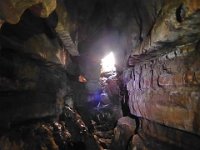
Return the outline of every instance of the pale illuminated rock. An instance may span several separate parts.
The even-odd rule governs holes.
[[[32,7],[34,13],[34,7],[36,7],[39,16],[44,17],[48,17],[50,13],[54,10],[55,10],[56,6],[56,0],[33,0],[27,1],[23,0],[1,0],[0,3],[0,16],[7,22],[14,24],[18,23],[20,19],[22,14],[23,14],[25,10],[30,8],[31,7]],[[40,5],[37,5],[38,4]],[[34,6],[35,5],[37,6]]]

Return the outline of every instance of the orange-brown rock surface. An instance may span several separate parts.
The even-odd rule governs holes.
[[[200,107],[199,69],[200,61],[200,52],[199,45],[200,33],[198,25],[200,16],[199,9],[199,1],[184,1],[165,1],[161,13],[158,17],[152,29],[149,43],[148,39],[142,43],[138,49],[134,49],[132,53],[132,62],[130,61],[132,68],[130,66],[129,70],[132,69],[131,73],[131,78],[127,84],[127,87],[129,91],[129,105],[131,113],[146,119],[175,129],[175,130],[179,129],[200,136],[200,118],[198,114]],[[184,136],[179,138],[184,141]],[[155,137],[159,139],[159,136]]]
[[[1,19],[2,19],[9,23],[14,24],[18,23],[20,19],[22,14],[23,14],[25,10],[31,8],[29,7],[33,7],[31,9],[32,11],[37,13],[39,16],[44,17],[48,17],[50,13],[54,10],[55,10],[56,6],[56,0],[33,0],[29,1],[23,0],[24,1],[18,0],[3,0],[1,1],[0,2],[0,13]]]

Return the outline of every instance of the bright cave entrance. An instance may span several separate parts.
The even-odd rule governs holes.
[[[111,52],[103,58],[101,60],[101,64],[102,68],[101,69],[101,73],[108,72],[112,72],[116,71],[115,62],[115,58],[113,52]]]

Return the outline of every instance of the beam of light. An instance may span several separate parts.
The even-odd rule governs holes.
[[[116,71],[115,64],[115,59],[113,53],[114,52],[111,52],[102,59],[101,60],[102,69],[101,72],[107,72]]]

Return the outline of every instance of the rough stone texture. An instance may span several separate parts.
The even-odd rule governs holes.
[[[167,142],[163,142],[160,140],[156,138],[154,138],[145,134],[145,133],[142,132],[139,134],[134,135],[132,139],[129,144],[128,149],[131,150],[136,150],[134,149],[141,150],[156,150],[154,149],[162,150],[160,149],[165,150],[170,150],[174,149],[179,150],[187,150],[183,148],[181,148],[175,144],[171,144]]]
[[[136,128],[135,122],[132,118],[128,117],[123,117],[119,119],[115,128],[114,129],[114,136],[112,142],[111,149],[114,150],[126,150],[130,141],[130,140],[134,134],[135,126]]]
[[[48,61],[55,62],[53,63],[63,64],[61,65],[66,66],[68,64],[69,60],[69,55],[67,51],[64,51],[64,50],[58,43],[56,39],[50,39],[44,34],[40,34],[36,36],[34,36],[32,37],[25,42],[24,43],[24,47],[26,48],[26,52],[30,53],[37,54]],[[28,47],[28,51],[27,49]]]
[[[151,31],[151,35],[150,39],[146,38],[140,46],[139,48],[133,50],[131,58],[129,62],[132,70],[131,79],[128,79],[127,87],[129,91],[129,106],[132,114],[166,126],[168,127],[159,129],[164,132],[169,127],[175,128],[168,136],[175,136],[174,132],[179,136],[178,130],[184,131],[190,133],[185,137],[189,137],[193,134],[198,137],[200,134],[200,118],[198,114],[200,105],[199,104],[200,100],[199,70],[200,61],[199,40],[200,36],[199,27],[199,20],[200,16],[199,9],[199,2],[195,1],[170,1],[163,4],[162,12],[158,17]],[[188,146],[184,146],[184,136],[176,137],[181,140],[180,144],[183,148],[187,149],[186,147],[193,144],[187,142]],[[166,138],[165,142],[169,144],[172,137],[167,137],[167,135],[161,135]],[[179,16],[178,12],[179,6],[183,14]],[[160,135],[158,134],[154,136],[159,142]],[[148,134],[154,135],[153,131]],[[144,132],[148,133],[149,131],[145,130]],[[199,138],[196,138],[198,144]],[[198,146],[193,148],[198,149]],[[181,4],[185,5],[183,8]],[[194,8],[193,4],[196,4]],[[150,129],[151,125],[149,125]],[[183,18],[176,18],[181,17]]]
[[[28,1],[22,0],[24,1],[18,0],[4,0],[0,1],[0,15],[1,19],[2,19],[9,23],[14,24],[18,23],[21,17],[21,16],[24,12],[24,11],[32,6],[33,6],[32,9],[37,14],[42,17],[48,17],[50,13],[54,10],[55,10],[56,6],[56,0],[34,0]]]
[[[37,2],[42,2],[41,5],[35,5],[26,11],[25,8],[32,6],[36,1],[24,2],[26,1],[13,1],[13,5],[15,4],[17,10],[19,9],[20,13],[23,13],[19,22],[20,23],[14,22],[4,23],[0,32],[0,42],[1,46],[0,57],[0,88],[1,86],[0,95],[1,110],[0,121],[2,122],[0,126],[8,128],[13,124],[31,120],[52,117],[56,118],[62,111],[62,108],[65,100],[72,98],[71,85],[77,80],[69,81],[71,72],[73,77],[73,70],[67,74],[71,68],[67,67],[75,63],[70,60],[68,49],[64,48],[58,34],[55,29],[57,25],[63,18],[59,18],[57,13],[63,13],[61,12],[52,11],[56,8],[56,1],[38,1]],[[1,1],[2,12],[5,9],[7,2]],[[69,29],[68,20],[62,25],[67,27],[64,29]],[[43,6],[47,10],[43,12]],[[57,11],[61,8],[58,6]],[[45,16],[47,18],[40,18]],[[11,23],[18,23],[16,24],[9,24]],[[6,15],[10,15],[7,12]],[[73,69],[77,71],[77,68]]]
[[[65,5],[63,1],[58,1],[58,4],[56,8],[56,13],[58,17],[58,22],[56,26],[55,31],[56,31],[58,35],[60,40],[62,41],[64,49],[68,51],[72,56],[79,56],[77,36],[77,32],[75,32],[76,28],[77,28],[76,25],[78,23],[71,20]],[[72,33],[76,34],[74,38],[73,36],[74,39],[71,38],[73,37],[69,34]]]
[[[87,128],[82,120],[80,116],[76,111],[66,106],[63,112],[58,121],[43,121],[31,123],[15,126],[4,134],[0,136],[0,149],[5,150],[48,150],[65,150],[63,149],[72,150],[100,150],[100,147],[97,142],[92,135],[88,132]]]
[[[68,64],[69,60],[69,54],[67,50],[65,50],[59,42],[57,38],[58,38],[55,28],[57,24],[58,20],[57,19],[57,15],[55,12],[51,14],[48,18],[44,19],[36,16],[29,10],[28,10],[22,15],[21,19],[22,18],[18,24],[14,25],[13,25],[6,23],[3,25],[1,33],[2,46],[5,47],[14,48],[18,47],[19,48],[26,53],[37,55],[48,61],[64,65],[65,66]]]
[[[200,134],[199,131],[200,126],[198,125],[199,119],[197,113],[199,109],[199,99],[200,95],[199,90],[199,82],[197,77],[199,73],[199,49],[195,49],[194,44],[193,46],[185,47],[181,50],[179,49],[178,51],[182,51],[179,56],[174,54],[176,51],[173,51],[161,57],[155,58],[149,61],[137,64],[134,68],[133,73],[132,79],[128,82],[127,87],[129,91],[130,95],[129,94],[130,99],[129,104],[132,113],[137,115],[166,125],[172,127],[192,132],[196,134]],[[184,53],[184,49],[188,49],[188,52]]]
[[[67,77],[63,68],[56,65],[52,63],[48,63],[42,60],[35,58],[23,53],[9,49],[2,49],[1,52],[0,64],[1,68],[0,73],[0,88],[1,86],[0,95],[1,98],[0,103],[1,108],[0,113],[1,126],[9,127],[12,123],[19,122],[32,119],[37,119],[39,118],[57,116],[57,114],[61,113],[64,101],[64,97],[69,93],[69,81]]]
[[[200,75],[199,74],[199,39],[200,35],[199,28],[199,0],[128,0],[124,1],[118,0],[75,0],[59,1],[58,6],[55,11],[56,3],[53,1],[36,0],[30,1],[8,0],[10,1],[1,0],[0,5],[0,25],[3,24],[1,31],[0,72],[1,94],[0,98],[1,104],[1,117],[2,126],[9,126],[17,122],[26,121],[29,119],[41,119],[41,117],[49,117],[56,116],[60,110],[66,96],[71,98],[71,94],[69,91],[68,82],[62,82],[69,80],[64,71],[80,73],[77,67],[69,57],[70,54],[76,56],[79,54],[76,48],[76,29],[70,19],[77,21],[79,36],[79,47],[84,58],[82,60],[82,69],[88,77],[88,91],[95,91],[99,89],[98,83],[100,67],[100,60],[107,52],[111,50],[115,51],[118,64],[121,67],[125,66],[124,58],[132,52],[131,58],[133,57],[132,65],[125,74],[127,75],[124,80],[127,84],[130,95],[129,105],[132,113],[136,115],[167,126],[164,131],[171,127],[180,131],[189,132],[185,137],[189,137],[193,134],[198,137],[200,133],[199,100],[200,95],[199,90]],[[85,86],[71,81],[74,101],[81,105],[85,109],[85,104],[87,93]],[[108,86],[111,97],[114,93],[114,100],[118,100],[115,88]],[[128,131],[129,126],[123,125],[121,131]],[[154,135],[151,131],[152,137],[163,136],[159,134]],[[167,138],[166,143],[169,144],[171,139]],[[45,19],[38,16],[50,16]],[[13,24],[20,22],[13,26],[3,21]],[[109,83],[116,87],[116,83]],[[179,139],[184,141],[182,135]],[[145,143],[149,138],[144,138]],[[119,113],[119,107],[115,112]],[[159,142],[158,138],[154,143]],[[47,3],[51,5],[45,7]],[[82,90],[86,93],[81,94]],[[12,101],[16,102],[15,106]],[[67,68],[65,71],[63,67]]]
[[[188,132],[182,131],[178,129],[174,128],[170,128],[162,124],[158,124],[155,122],[154,122],[147,120],[144,119],[142,124],[143,132],[148,136],[153,139],[156,139],[163,143],[168,143],[172,146],[174,146],[180,149],[184,149],[185,150],[189,149],[193,149],[195,150],[200,149],[199,140],[199,136],[192,134]],[[167,145],[166,146],[167,148]]]
[[[137,48],[133,48],[132,54],[134,55],[138,55],[146,53],[152,51],[154,51],[157,46],[159,46],[158,47],[164,43],[173,43],[177,45],[181,45],[184,43],[191,42],[196,39],[196,38],[195,34],[199,34],[198,25],[199,20],[198,22],[199,14],[200,4],[198,0],[194,0],[190,1],[186,0],[179,0],[175,1],[172,0],[168,1],[164,1],[161,6],[158,13],[157,14],[150,30],[148,34],[144,37],[144,41],[143,42],[139,44]],[[191,38],[186,38],[189,37]]]
[[[81,27],[79,34],[80,44],[82,44],[80,48],[82,50],[88,49],[97,53],[99,57],[95,59],[100,60],[104,55],[110,51],[114,51],[117,65],[124,67],[125,65],[124,58],[126,58],[126,55],[129,55],[132,49],[139,45],[146,37],[149,33],[161,9],[163,4],[163,0],[148,0],[150,1],[142,0],[128,0],[124,1],[118,0],[109,0],[111,1],[103,0],[101,1],[95,0],[91,2],[90,7],[84,7],[89,1],[80,3],[84,3],[80,9],[80,16],[79,20]]]

